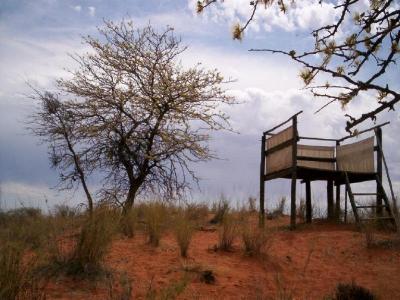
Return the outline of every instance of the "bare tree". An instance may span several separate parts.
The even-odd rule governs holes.
[[[139,193],[148,191],[166,196],[174,196],[188,188],[191,182],[199,180],[189,166],[193,162],[209,160],[214,157],[208,146],[209,132],[215,130],[230,129],[228,117],[223,111],[223,106],[233,104],[235,100],[226,95],[221,86],[224,78],[215,70],[205,70],[198,65],[185,69],[178,60],[179,55],[186,49],[170,27],[159,33],[150,26],[141,29],[135,29],[131,21],[122,21],[121,23],[105,22],[105,28],[99,29],[100,38],[90,37],[83,39],[92,50],[87,54],[73,56],[79,67],[71,73],[71,78],[57,80],[57,86],[60,92],[66,96],[61,102],[72,116],[76,132],[74,136],[79,142],[80,152],[89,158],[87,165],[103,176],[103,188],[99,191],[100,195],[119,201],[127,210],[133,205],[136,197]],[[44,122],[42,128],[47,129]]]
[[[82,147],[75,118],[68,106],[59,100],[57,95],[47,92],[42,93],[34,88],[35,94],[33,98],[39,100],[41,105],[39,109],[30,119],[30,127],[31,131],[42,139],[42,142],[49,144],[49,156],[52,167],[61,171],[60,176],[60,189],[70,189],[76,187],[76,183],[80,182],[86,195],[89,213],[93,212],[93,200],[86,181],[88,176],[93,170],[93,163],[91,163],[87,156],[88,150]]]
[[[344,106],[357,97],[368,94],[375,96],[377,103],[376,107],[356,118],[346,113],[348,119],[345,130],[351,132],[353,128],[368,119],[376,120],[376,115],[385,110],[394,110],[394,106],[400,99],[400,92],[397,87],[388,85],[388,71],[391,67],[395,75],[399,75],[399,70],[396,65],[400,52],[400,15],[399,2],[395,0],[369,0],[369,7],[360,11],[360,0],[335,0],[334,4],[339,13],[334,23],[315,29],[311,33],[315,40],[314,48],[299,54],[296,50],[268,49],[252,49],[252,51],[262,51],[283,54],[304,66],[300,74],[306,86],[314,96],[328,99],[328,103],[321,108],[338,101]],[[250,2],[249,18],[242,24],[235,24],[233,32],[233,39],[241,39],[248,25],[256,18],[256,11],[261,8],[267,9],[272,5],[278,5],[283,14],[288,10],[288,1],[282,0],[256,0]],[[218,0],[205,0],[197,2],[197,11],[200,12],[210,4],[218,4]],[[318,83],[318,76],[327,75],[332,79],[324,83]]]

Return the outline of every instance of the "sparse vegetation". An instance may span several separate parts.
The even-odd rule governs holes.
[[[161,236],[165,228],[165,224],[167,213],[165,204],[158,202],[152,202],[145,206],[144,211],[144,215],[146,227],[148,235],[148,240],[151,245],[156,247],[159,246]]]
[[[267,212],[267,219],[275,219],[275,218],[283,216],[285,207],[286,199],[286,197],[282,197],[275,208],[270,212]]]
[[[271,233],[266,231],[267,230],[251,223],[247,222],[243,224],[241,233],[245,254],[251,256],[259,256],[263,250],[267,250],[268,247],[271,246]]]
[[[230,209],[229,202],[225,197],[226,196],[222,195],[221,198],[218,203],[214,204],[215,208],[214,210],[215,214],[214,216],[210,221],[211,224],[219,224],[223,221],[226,214],[229,213]]]
[[[45,299],[45,295],[43,291],[43,280],[40,278],[36,278],[34,273],[35,265],[32,260],[24,263],[23,256],[25,248],[20,244],[9,242],[0,246],[0,299],[15,300],[13,299],[24,300],[38,300]]]
[[[234,216],[229,213],[224,215],[221,226],[219,229],[219,240],[218,249],[225,251],[231,251],[238,232],[238,223]]]
[[[183,257],[187,257],[188,251],[189,246],[192,238],[194,227],[188,216],[185,212],[179,210],[178,214],[175,219],[175,235],[180,251],[180,255]]]
[[[305,201],[304,199],[300,199],[300,203],[297,209],[296,215],[303,223],[306,219],[306,206]]]

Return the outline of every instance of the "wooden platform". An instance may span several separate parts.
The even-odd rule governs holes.
[[[331,180],[335,182],[335,185],[342,185],[346,183],[345,172],[341,171],[333,170],[323,170],[305,167],[295,166],[296,175],[296,179],[300,179],[306,181],[315,181],[322,180],[326,181]],[[375,180],[377,172],[371,173],[367,173],[347,172],[349,179],[350,183],[364,182],[365,181]],[[264,175],[264,181],[267,181],[280,178],[292,179],[293,168],[291,167],[284,170],[279,171]]]

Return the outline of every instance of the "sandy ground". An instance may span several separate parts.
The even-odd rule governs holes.
[[[156,249],[147,244],[146,237],[139,232],[133,239],[118,239],[114,241],[106,262],[108,266],[114,270],[116,275],[126,273],[132,284],[132,299],[145,299],[152,289],[159,295],[169,290],[177,290],[179,286],[184,286],[183,291],[179,294],[178,299],[278,299],[282,299],[286,295],[291,295],[295,299],[322,299],[333,292],[338,282],[354,282],[371,290],[381,299],[400,299],[400,248],[367,248],[364,234],[357,232],[351,225],[339,225],[323,223],[304,225],[295,231],[289,231],[283,227],[274,233],[270,247],[262,257],[255,258],[244,256],[239,237],[232,252],[213,251],[213,246],[217,243],[218,235],[217,231],[196,231],[192,240],[187,260],[179,257],[179,250],[173,235],[169,233],[163,235],[160,246]],[[97,283],[61,278],[50,283],[47,289],[48,299],[107,299],[109,291],[107,282]],[[216,280],[214,284],[207,284],[201,281],[199,273],[203,270],[212,270]],[[284,217],[267,222],[267,226],[274,227],[288,224],[288,219]],[[376,234],[377,239],[388,238],[387,234]]]

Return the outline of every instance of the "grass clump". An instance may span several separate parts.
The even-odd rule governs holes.
[[[25,300],[34,300],[45,299],[45,295],[43,291],[43,281],[35,276],[34,272],[35,266],[31,261],[23,261],[24,249],[22,245],[10,242],[7,242],[0,247],[0,299],[8,299],[12,300],[16,299]]]
[[[229,213],[230,209],[228,200],[223,196],[221,196],[221,198],[217,204],[215,204],[215,214],[213,218],[210,221],[211,224],[219,224],[222,222],[223,222],[225,215]]]
[[[180,211],[177,216],[175,220],[175,236],[180,249],[180,253],[182,257],[187,257],[188,251],[189,246],[193,235],[194,229],[193,222],[190,220],[188,215],[182,211]]]
[[[118,216],[117,212],[106,206],[100,206],[95,209],[91,215],[87,215],[81,226],[79,232],[59,237],[55,236],[54,241],[50,244],[48,249],[49,255],[47,266],[42,269],[52,275],[62,272],[68,275],[84,277],[96,277],[104,274],[104,268],[103,266],[104,258],[111,244],[112,240],[117,228],[118,220]]]
[[[148,235],[148,240],[149,244],[156,247],[159,246],[161,236],[165,228],[164,227],[167,214],[167,209],[163,203],[159,202],[153,202],[148,204],[145,208],[144,215],[145,222]]]
[[[283,216],[285,207],[286,199],[286,197],[282,197],[275,208],[270,212],[267,213],[267,219],[274,219]]]
[[[43,215],[39,209],[33,208],[18,208],[20,209],[11,210],[6,212],[2,212],[0,220],[0,241],[9,241],[21,244],[24,247],[31,249],[37,249],[46,244],[53,229],[51,219]]]
[[[111,244],[116,225],[117,215],[111,209],[104,207],[98,207],[83,225],[79,234],[76,245],[71,257],[68,262],[67,273],[71,275],[98,275],[103,269],[103,264],[104,258]]]
[[[225,214],[220,228],[219,229],[219,240],[218,249],[225,251],[231,251],[233,247],[233,244],[237,234],[238,228],[238,222],[237,222],[232,214]]]
[[[264,229],[257,226],[253,224],[245,223],[242,229],[241,235],[245,254],[249,256],[259,256],[262,252],[264,250],[271,245],[271,235]]]

